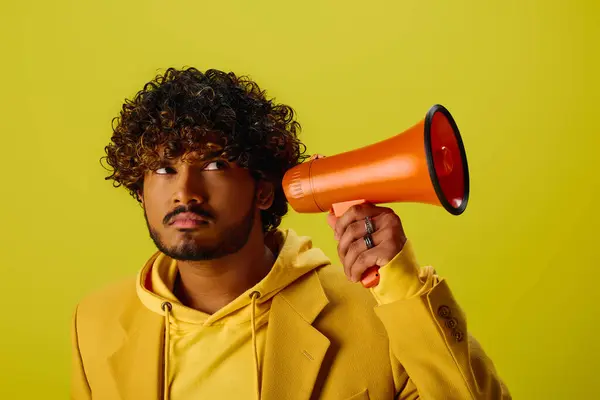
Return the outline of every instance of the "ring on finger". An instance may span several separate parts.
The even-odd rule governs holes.
[[[366,234],[364,237],[364,239],[367,249],[372,249],[374,246],[373,238],[372,238],[371,234]]]
[[[371,235],[374,231],[374,226],[371,217],[367,216],[366,218],[365,216],[365,225],[366,233],[367,235]]]

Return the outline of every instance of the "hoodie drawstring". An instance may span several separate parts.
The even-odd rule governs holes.
[[[172,307],[171,303],[165,301],[161,306],[164,313],[165,325],[164,350],[163,349],[164,360],[163,364],[164,368],[163,373],[163,400],[169,400],[169,389],[168,385],[169,381],[169,369],[170,347],[170,319]],[[250,294],[251,302],[251,326],[252,338],[253,356],[255,367],[255,379],[257,400],[261,399],[260,370],[258,356],[258,350],[256,332],[256,301],[260,296],[259,291],[255,291]]]
[[[253,291],[250,295],[252,305],[251,310],[251,329],[252,333],[253,353],[255,367],[255,371],[256,387],[257,400],[260,400],[261,396],[260,372],[258,358],[258,354],[256,334],[256,321],[255,316],[256,300],[260,297],[260,293],[257,291]]]
[[[169,390],[168,386],[169,380],[169,369],[170,347],[170,314],[172,309],[172,305],[168,302],[164,302],[161,307],[164,312],[165,322],[165,329],[164,348],[163,355],[164,359],[163,364],[164,368],[163,373],[163,400],[169,400]]]

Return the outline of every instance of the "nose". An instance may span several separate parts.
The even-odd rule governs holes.
[[[180,166],[177,172],[176,178],[175,189],[173,193],[172,203],[175,205],[184,205],[196,203],[204,203],[207,197],[206,195],[204,181],[202,174],[198,171],[188,165]]]

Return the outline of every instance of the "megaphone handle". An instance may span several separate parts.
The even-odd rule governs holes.
[[[366,288],[370,288],[378,285],[380,280],[379,270],[379,266],[375,265],[367,269],[362,275],[361,280],[362,285]],[[339,218],[352,206],[358,204],[362,204],[366,202],[366,200],[362,199],[361,200],[357,200],[335,203],[332,206],[332,210],[335,216]]]

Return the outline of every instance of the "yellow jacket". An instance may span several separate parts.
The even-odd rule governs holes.
[[[445,280],[437,277],[431,267],[418,268],[410,241],[389,264],[380,269],[381,283],[370,291],[348,281],[341,268],[330,265],[323,253],[313,247],[309,238],[297,236],[293,230],[280,232],[284,246],[278,258],[284,261],[277,272],[290,268],[304,268],[297,278],[277,290],[269,300],[269,311],[261,370],[257,372],[260,382],[258,396],[261,400],[310,399],[336,400],[385,399],[512,399],[493,364],[467,329],[465,316],[453,297]],[[129,279],[94,293],[80,302],[75,311],[72,328],[73,352],[71,395],[72,400],[159,400],[169,396],[165,391],[165,354],[170,334],[165,329],[170,308],[163,315],[148,308],[140,301],[139,288],[147,277],[141,272],[135,280]],[[156,253],[142,271],[147,270],[161,255]],[[244,303],[249,307],[257,307],[255,298]],[[226,399],[222,394],[215,393],[213,399]],[[243,296],[257,291],[251,288]],[[251,368],[252,364],[238,367]]]

